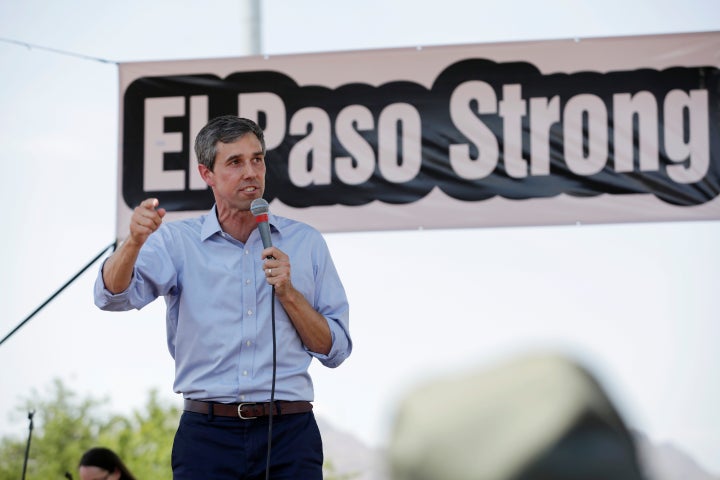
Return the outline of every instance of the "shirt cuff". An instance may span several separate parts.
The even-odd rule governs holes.
[[[311,355],[316,358],[324,365],[327,367],[334,368],[338,366],[349,356],[351,349],[351,345],[348,337],[342,327],[334,321],[330,320],[328,322],[330,329],[332,340],[331,351],[327,354],[323,354],[311,351],[305,347],[306,351]]]

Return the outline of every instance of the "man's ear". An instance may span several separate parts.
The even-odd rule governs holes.
[[[202,178],[210,187],[214,187],[214,173],[206,166],[202,164],[198,164],[198,170]]]

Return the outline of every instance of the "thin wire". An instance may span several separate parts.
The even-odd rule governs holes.
[[[29,43],[7,38],[0,37],[0,42],[3,42],[23,46],[29,49],[45,50],[54,53],[97,62],[117,65],[119,62],[101,58],[58,49]]]
[[[83,268],[77,273],[35,310],[0,341],[0,346],[29,321],[33,317],[56,297],[66,288],[89,268],[103,255],[110,249],[116,247],[116,241],[107,246]]]
[[[273,354],[272,371],[272,379],[271,388],[270,407],[268,425],[268,446],[267,453],[266,474],[265,479],[269,480],[270,476],[271,455],[272,445],[272,433],[273,417],[274,403],[277,365],[276,356],[276,339],[275,316],[275,287],[272,285],[271,302],[271,313],[272,335],[272,350]]]

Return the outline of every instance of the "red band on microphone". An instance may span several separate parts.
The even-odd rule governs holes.
[[[255,216],[256,222],[257,223],[268,222],[268,214],[259,214]]]

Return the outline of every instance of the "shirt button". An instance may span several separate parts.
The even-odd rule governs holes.
[[[253,312],[252,310],[248,310],[247,314],[250,316],[254,313]]]
[[[247,255],[249,254],[249,250],[246,249],[244,252],[246,256]]]
[[[250,279],[246,279],[245,282],[246,285],[250,284]]]
[[[252,342],[249,340],[247,340],[246,343],[247,346],[251,346]]]
[[[248,374],[247,370],[244,370],[242,374],[243,376],[247,376]]]
[[[245,399],[245,395],[241,395],[240,398],[241,401],[244,401]]]

